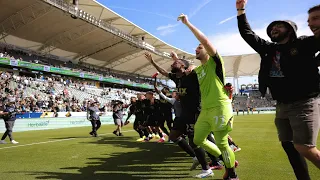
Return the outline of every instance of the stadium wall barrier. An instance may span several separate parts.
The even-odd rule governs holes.
[[[31,112],[33,113],[28,113],[16,114],[17,119],[21,119],[36,118],[54,118],[55,116],[56,115],[52,112]],[[85,117],[87,116],[87,112],[58,112],[58,116],[56,117]],[[107,112],[102,116],[111,116],[112,118],[112,112]]]
[[[13,131],[16,132],[26,131],[39,130],[57,129],[64,128],[80,127],[91,126],[91,122],[87,120],[86,114],[85,112],[83,117],[79,117],[80,116],[78,113],[78,117],[66,117],[67,116],[52,118],[53,117],[47,118],[37,118],[17,119],[14,126]],[[113,124],[114,122],[112,116],[108,115],[105,115],[100,117],[102,125],[107,124]],[[0,133],[4,132],[5,128],[4,121],[0,120]],[[134,115],[129,118],[130,122],[134,122]],[[63,116],[62,112],[59,116]],[[125,115],[124,119],[124,121],[126,117]]]
[[[252,112],[250,110],[249,114],[251,115],[252,114],[274,114],[277,112],[275,111],[259,111],[261,112],[256,111]],[[239,115],[245,114],[246,116],[248,112],[246,111],[242,112],[244,111],[239,111]],[[234,112],[233,114],[235,115],[238,113]]]
[[[38,113],[35,115],[26,115],[27,118],[21,118],[16,120],[15,125],[13,131],[16,132],[26,131],[56,129],[65,128],[80,127],[91,126],[91,122],[87,120],[87,113],[85,112],[73,112],[71,113],[71,117],[66,117],[67,112],[59,112],[57,117],[53,117],[53,113],[47,113],[45,117],[44,115],[42,118],[28,118],[31,117],[37,117],[39,114],[39,117],[44,113]],[[100,117],[102,124],[102,125],[107,124],[113,124],[114,122],[112,116],[112,112],[107,112],[106,114]],[[4,132],[5,130],[4,121],[0,120],[0,133]],[[259,115],[260,114],[275,114],[275,111],[260,111]],[[131,123],[133,122],[135,118],[133,114],[129,119]],[[257,110],[253,114],[258,114]],[[239,112],[240,117],[242,114],[242,112]],[[245,112],[244,115],[247,115],[247,112]],[[124,119],[125,120],[127,116],[125,116]],[[252,113],[250,111],[250,116]]]

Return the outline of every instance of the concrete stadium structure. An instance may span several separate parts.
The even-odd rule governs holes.
[[[171,51],[177,52],[178,56],[188,59],[194,60],[194,55],[179,49],[168,44],[121,16],[114,12],[95,0],[80,0],[77,7],[72,4],[69,0],[1,0],[0,5],[0,42],[29,49],[45,56],[71,60],[74,63],[82,63],[101,68],[108,68],[149,77],[156,71],[145,59],[143,55],[145,51],[151,52],[158,63],[165,68],[169,69],[172,62],[169,55]],[[255,54],[245,54],[247,55],[228,56],[224,56],[226,73],[226,77],[235,77],[257,75],[259,68],[259,55]],[[194,61],[197,65],[198,61]]]

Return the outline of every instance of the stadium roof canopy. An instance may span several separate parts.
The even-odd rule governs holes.
[[[152,75],[156,70],[148,63],[143,54],[146,51],[152,52],[155,60],[164,68],[169,69],[172,62],[168,55],[172,51],[176,52],[179,56],[188,59],[194,59],[194,55],[181,50],[166,43],[94,0],[79,0],[78,10],[67,0],[2,0],[0,3],[0,38],[1,42],[7,43],[40,52],[47,55],[54,55],[65,58],[70,59],[74,62],[82,62],[96,66],[148,76]],[[248,55],[230,56],[224,57],[227,76],[230,77],[256,75],[258,71],[259,62],[257,53]],[[77,15],[77,19],[71,18],[71,15]],[[200,63],[195,60],[195,64]],[[141,40],[144,36],[144,42]]]

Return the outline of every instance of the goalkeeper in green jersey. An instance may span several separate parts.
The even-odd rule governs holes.
[[[224,63],[221,56],[217,52],[215,48],[203,33],[190,23],[186,15],[182,14],[177,19],[180,20],[191,30],[200,43],[196,50],[196,59],[200,60],[201,65],[195,68],[197,74],[200,87],[201,97],[201,112],[195,125],[194,130],[194,143],[204,149],[211,154],[217,157],[222,156],[226,169],[223,179],[226,180],[237,180],[239,179],[235,171],[235,156],[233,151],[228,144],[228,133],[232,130],[233,118],[233,113],[231,101],[229,94],[225,86],[225,78]],[[216,145],[206,139],[212,130],[216,140]]]

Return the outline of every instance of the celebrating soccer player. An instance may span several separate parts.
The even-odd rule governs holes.
[[[199,163],[202,167],[202,172],[195,177],[199,178],[203,178],[208,177],[213,175],[212,169],[221,169],[221,165],[219,163],[217,158],[210,153],[209,156],[213,163],[211,167],[209,167],[206,161],[205,156],[205,151],[194,143],[194,126],[197,120],[198,116],[200,112],[200,91],[199,84],[196,72],[192,70],[188,71],[189,65],[190,67],[188,60],[179,59],[175,53],[170,53],[174,61],[171,67],[171,74],[157,64],[149,53],[146,53],[145,56],[160,73],[165,76],[168,77],[175,82],[178,91],[182,109],[181,115],[179,119],[174,124],[171,132],[170,133],[169,138],[176,143],[186,152],[193,158],[195,153],[194,163],[191,168],[191,170],[195,169]],[[181,137],[182,134],[187,134],[189,141],[189,145],[185,139]],[[208,134],[208,139],[213,142],[215,142],[211,135]]]
[[[193,25],[191,24],[186,15],[182,14],[178,17],[193,33],[200,42],[196,50],[196,58],[201,61],[201,65],[195,68],[200,86],[201,100],[201,112],[195,125],[194,130],[194,143],[205,149],[209,153],[218,157],[222,156],[224,162],[226,167],[226,172],[223,178],[229,180],[237,180],[238,177],[235,171],[235,156],[233,151],[228,144],[228,133],[232,130],[233,118],[233,113],[231,100],[227,91],[225,88],[225,78],[224,63],[220,55],[218,54],[216,49],[204,34]],[[214,132],[216,143],[216,145],[213,143],[207,140],[207,136],[212,132]]]

